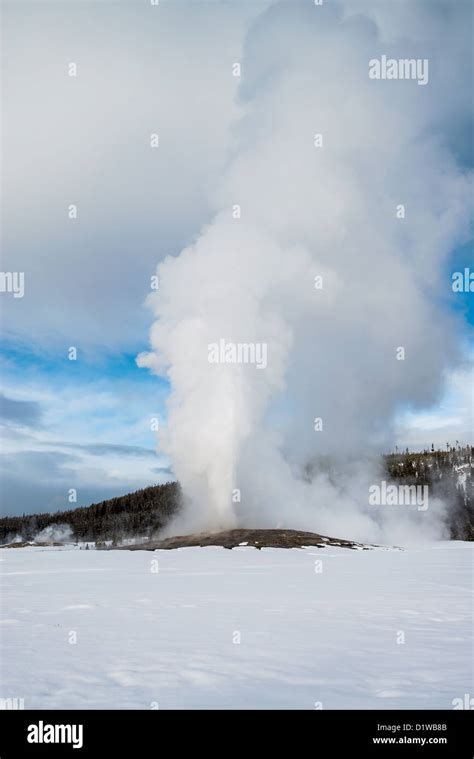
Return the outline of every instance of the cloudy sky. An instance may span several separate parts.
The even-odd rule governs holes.
[[[77,489],[77,502],[82,505],[174,478],[168,459],[156,449],[155,425],[165,425],[169,380],[155,376],[136,364],[135,357],[147,348],[152,316],[144,304],[157,263],[187,247],[216,212],[215,190],[230,161],[234,145],[234,125],[252,92],[246,92],[246,60],[247,38],[259,16],[272,11],[273,2],[196,1],[122,2],[67,0],[48,2],[3,2],[3,130],[2,271],[25,272],[24,298],[1,292],[2,340],[0,412],[3,426],[1,464],[4,513],[11,514],[68,508],[68,490]],[[453,50],[465,51],[466,68],[454,86],[435,60],[430,81],[444,104],[437,127],[462,168],[472,169],[472,110],[468,3],[417,3],[409,15],[404,2],[388,3],[390,14],[377,4],[364,1],[345,3],[347,14],[363,14],[386,39],[423,39],[435,46],[439,33],[448,34]],[[472,293],[452,293],[451,273],[473,263],[472,244],[466,239],[451,251],[440,274],[446,286],[438,307],[439,320],[455,315],[457,358],[443,380],[443,390],[436,404],[400,407],[396,428],[396,443],[416,448],[453,441],[472,442]],[[159,148],[150,147],[151,134],[159,134]],[[241,77],[233,76],[235,62],[241,62]],[[77,218],[69,218],[70,205],[77,207]],[[71,62],[77,66],[77,76],[69,76]],[[431,23],[426,25],[427,4]]]

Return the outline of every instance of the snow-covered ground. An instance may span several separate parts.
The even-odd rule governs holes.
[[[309,708],[319,703],[325,708],[452,708],[452,700],[473,692],[471,649],[472,621],[472,543],[446,542],[414,549],[363,551],[306,548],[302,550],[195,548],[155,552],[106,552],[51,548],[1,549],[2,588],[1,631],[2,658],[0,698],[24,698],[25,708]]]

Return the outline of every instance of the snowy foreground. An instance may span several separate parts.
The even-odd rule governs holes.
[[[0,549],[2,577],[2,647],[1,698],[24,698],[24,708],[308,708],[405,708],[452,708],[452,700],[473,692],[471,655],[472,575],[472,543],[446,542],[414,549],[361,551],[344,549],[256,549],[190,548],[160,552],[87,551],[70,548]]]

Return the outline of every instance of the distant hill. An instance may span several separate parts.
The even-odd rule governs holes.
[[[4,517],[0,519],[0,543],[19,535],[24,540],[31,540],[39,532],[53,525],[67,524],[71,527],[74,539],[82,541],[109,540],[118,540],[127,536],[152,536],[160,531],[177,511],[179,502],[179,485],[174,482],[149,487],[132,493],[85,507],[47,514],[37,514],[14,517]]]
[[[447,444],[446,450],[433,450],[420,453],[398,452],[385,456],[386,468],[389,479],[399,484],[410,485],[428,485],[430,496],[439,497],[448,504],[448,528],[452,539],[474,541],[474,481],[472,476],[474,465],[474,446],[451,446]]]
[[[177,482],[150,487],[119,497],[88,506],[60,512],[0,518],[0,543],[13,540],[17,536],[25,540],[32,540],[41,530],[56,525],[70,525],[74,540],[89,541],[120,540],[127,537],[156,537],[162,529],[179,510],[180,490]],[[448,529],[452,539],[474,541],[473,453],[474,447],[449,447],[445,451],[425,451],[421,453],[395,452],[384,457],[387,479],[397,484],[412,485],[429,485],[430,495],[441,497],[448,505]]]

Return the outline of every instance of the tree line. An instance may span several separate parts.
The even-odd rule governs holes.
[[[84,507],[50,513],[6,517],[0,518],[0,543],[19,535],[25,541],[33,539],[37,533],[49,526],[59,524],[67,524],[71,527],[74,539],[80,541],[113,540],[117,542],[124,537],[137,535],[148,537],[158,533],[178,510],[180,491],[176,482],[152,486],[134,492]]]

